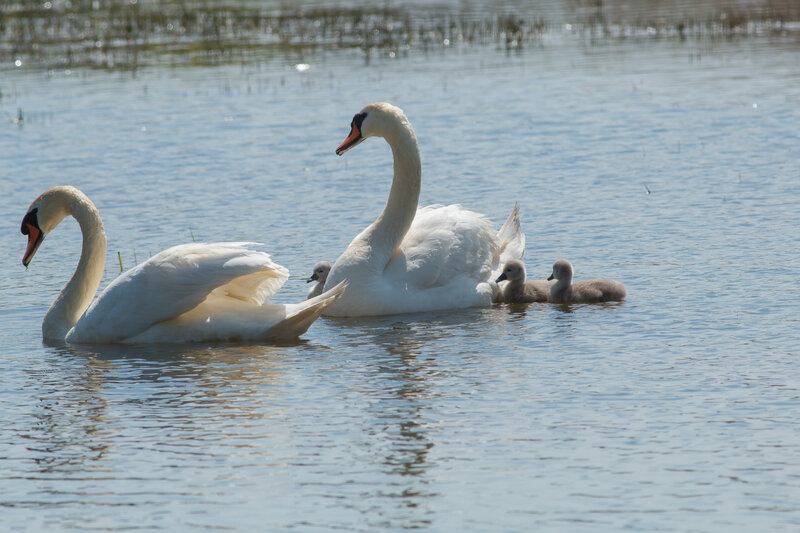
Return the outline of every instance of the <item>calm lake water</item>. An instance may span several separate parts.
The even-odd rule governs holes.
[[[215,66],[142,68],[136,71],[0,68],[0,295],[0,470],[0,516],[8,530],[251,531],[797,531],[800,526],[800,286],[800,48],[797,33],[726,39],[606,39],[595,42],[555,29],[518,52],[488,43],[366,59],[358,49]],[[48,346],[41,341],[40,320],[77,263],[81,233],[70,219],[48,237],[27,272],[20,263],[26,242],[18,227],[30,201],[52,185],[73,184],[88,194],[101,210],[109,242],[104,286],[126,268],[169,246],[189,241],[256,240],[293,274],[274,301],[302,300],[314,262],[335,257],[382,209],[391,181],[391,154],[384,142],[372,139],[340,158],[334,155],[354,113],[376,99],[403,107],[418,134],[423,161],[422,203],[459,203],[502,222],[517,200],[522,210],[529,277],[544,278],[559,256],[573,260],[577,278],[606,277],[624,281],[630,297],[622,304],[559,306],[541,304],[352,320],[322,318],[296,343],[281,345],[98,347]]]

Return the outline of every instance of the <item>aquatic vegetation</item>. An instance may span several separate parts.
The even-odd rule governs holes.
[[[6,2],[0,18],[0,60],[4,64],[34,64],[43,68],[66,67],[134,68],[150,64],[208,64],[237,61],[250,61],[336,49],[358,49],[368,57],[379,52],[391,57],[412,47],[424,49],[449,46],[459,41],[483,43],[503,39],[517,43],[536,37],[536,24],[498,17],[494,20],[475,20],[443,11],[431,16],[397,8],[338,7],[278,8],[269,4],[242,2],[234,3],[222,2],[202,3],[173,1],[147,2],[132,0],[100,0],[71,2],[63,0],[51,2]]]
[[[792,0],[746,0],[742,1],[724,0],[691,1],[687,0],[668,0],[657,2],[626,3],[620,0],[568,0],[576,15],[576,22],[571,29],[584,35],[589,39],[644,38],[708,39],[727,38],[799,31],[800,4]]]
[[[545,32],[559,32],[594,43],[599,39],[634,38],[714,38],[799,30],[800,6],[791,0],[736,2],[725,0],[701,2],[674,0],[632,7],[620,0],[545,0],[522,7],[502,2],[466,7],[456,3],[408,6],[398,2],[345,7],[309,1],[288,5],[282,2],[147,0],[2,0],[0,12],[0,69],[19,67],[52,69],[82,67],[132,70],[147,65],[182,65],[264,61],[280,57],[295,60],[327,51],[354,50],[365,58],[380,57],[393,58],[413,50],[426,51],[469,45],[495,45],[508,51],[520,50],[540,40]]]

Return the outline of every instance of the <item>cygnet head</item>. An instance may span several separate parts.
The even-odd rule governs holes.
[[[336,150],[336,154],[340,156],[366,139],[373,136],[386,137],[393,128],[397,128],[398,124],[413,131],[405,115],[401,109],[391,104],[383,102],[376,102],[365,107],[353,117],[350,132],[347,137]]]
[[[21,263],[27,267],[47,234],[55,228],[70,212],[70,201],[74,200],[90,202],[80,190],[70,186],[58,186],[50,189],[39,196],[30,206],[21,224],[21,234],[28,236],[28,244]]]
[[[573,274],[573,266],[568,260],[564,259],[558,259],[553,265],[552,274],[546,279],[551,280],[555,279],[558,280],[567,280],[571,281]]]
[[[312,275],[306,280],[308,284],[313,281],[317,281],[324,284],[327,278],[332,266],[328,261],[321,261],[314,264]]]
[[[500,276],[496,280],[496,282],[507,280],[511,282],[520,281],[525,281],[526,273],[524,265],[520,260],[509,260],[504,266],[503,271]]]

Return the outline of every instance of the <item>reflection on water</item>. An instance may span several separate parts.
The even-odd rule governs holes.
[[[441,366],[438,358],[427,350],[432,342],[447,338],[449,329],[471,327],[478,311],[434,313],[363,319],[326,319],[341,327],[347,343],[373,354],[369,358],[359,361],[361,382],[358,386],[370,399],[365,409],[368,416],[362,423],[370,455],[379,454],[388,483],[376,488],[369,498],[397,500],[397,505],[419,510],[409,516],[415,518],[399,518],[397,522],[411,528],[427,527],[431,524],[427,509],[430,499],[436,497],[436,491],[431,488],[430,472],[436,466],[427,459],[435,444],[430,434],[431,428],[429,410],[438,400],[430,380],[438,381],[449,374],[447,368]]]
[[[250,346],[195,348],[176,346],[109,346],[85,348],[63,345],[50,347],[46,366],[28,372],[32,387],[42,391],[31,417],[31,427],[21,434],[41,473],[88,476],[92,470],[101,476],[109,467],[102,464],[114,440],[124,437],[118,429],[137,420],[143,424],[160,421],[168,423],[170,436],[180,438],[184,446],[191,448],[222,437],[202,425],[210,417],[217,422],[254,419],[279,415],[281,409],[271,409],[267,415],[261,407],[273,399],[268,390],[282,378],[281,361],[271,355],[272,347]],[[121,412],[118,406],[110,409],[111,403],[127,406]]]
[[[379,449],[384,456],[383,461],[388,476],[401,476],[387,486],[378,488],[375,494],[381,498],[395,498],[404,506],[410,508],[424,507],[427,499],[436,496],[429,487],[428,472],[432,465],[427,460],[428,453],[434,444],[429,437],[425,411],[430,398],[430,392],[425,378],[431,371],[423,359],[422,344],[415,340],[416,334],[413,330],[395,327],[390,334],[383,334],[371,341],[386,351],[385,355],[378,355],[372,369],[365,377],[372,386],[380,386],[384,393],[368,408],[375,420],[370,426],[379,428],[385,442],[371,444]],[[431,521],[423,515],[411,514],[417,518],[404,521],[404,527],[430,527]]]
[[[66,475],[83,473],[88,462],[102,460],[108,448],[108,437],[111,433],[106,416],[108,403],[103,393],[105,365],[95,366],[76,365],[74,361],[62,358],[63,353],[56,353],[51,367],[31,369],[28,373],[29,378],[41,392],[35,409],[31,414],[30,427],[18,433],[31,454],[41,474],[61,473]]]
[[[164,495],[172,493],[171,485],[179,482],[168,470],[193,468],[231,454],[242,455],[245,465],[260,460],[279,468],[320,467],[330,453],[337,457],[345,477],[353,464],[324,433],[307,433],[308,450],[290,459],[279,447],[273,457],[269,440],[281,441],[281,426],[297,427],[297,418],[322,415],[314,410],[310,414],[278,391],[294,379],[292,365],[283,355],[286,348],[267,346],[232,346],[192,347],[168,345],[79,347],[67,345],[51,345],[43,365],[28,373],[31,387],[40,391],[27,428],[17,428],[27,453],[37,466],[37,473],[12,473],[20,483],[38,485],[41,499],[15,504],[34,509],[48,502],[66,504],[73,498],[89,498],[97,504],[136,500],[137,476],[119,479],[114,495],[103,495],[92,486],[105,483],[108,474],[133,465],[139,456],[149,457],[152,482],[161,482]],[[361,361],[363,382],[357,386],[356,396],[373,398],[357,410],[364,412],[361,454],[380,464],[383,481],[361,496],[367,505],[353,505],[352,509],[362,514],[375,505],[392,511],[374,525],[401,524],[405,527],[428,527],[426,502],[437,494],[429,488],[428,472],[432,466],[426,457],[435,444],[429,436],[426,411],[432,399],[426,379],[441,373],[434,357],[424,355],[425,341],[446,336],[446,329],[462,325],[474,315],[458,316],[407,317],[411,322],[395,318],[353,323],[352,340],[374,355]],[[332,420],[328,426],[336,432],[351,422],[346,419]],[[328,494],[329,488],[313,483],[313,474],[303,485]],[[401,509],[420,509],[409,515]]]

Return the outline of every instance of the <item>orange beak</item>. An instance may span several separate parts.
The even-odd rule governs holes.
[[[357,126],[354,121],[351,125],[351,130],[349,134],[343,142],[339,146],[336,150],[336,154],[341,156],[344,152],[356,145],[362,141],[361,133],[358,126]]]
[[[43,234],[39,228],[31,224],[26,223],[23,227],[27,229],[28,241],[26,250],[21,263],[27,268],[43,239]]]
[[[362,112],[355,115],[351,123],[351,129],[348,136],[336,150],[336,154],[341,156],[346,151],[355,146],[364,140],[362,133],[362,126],[363,122],[367,116],[367,112]]]

